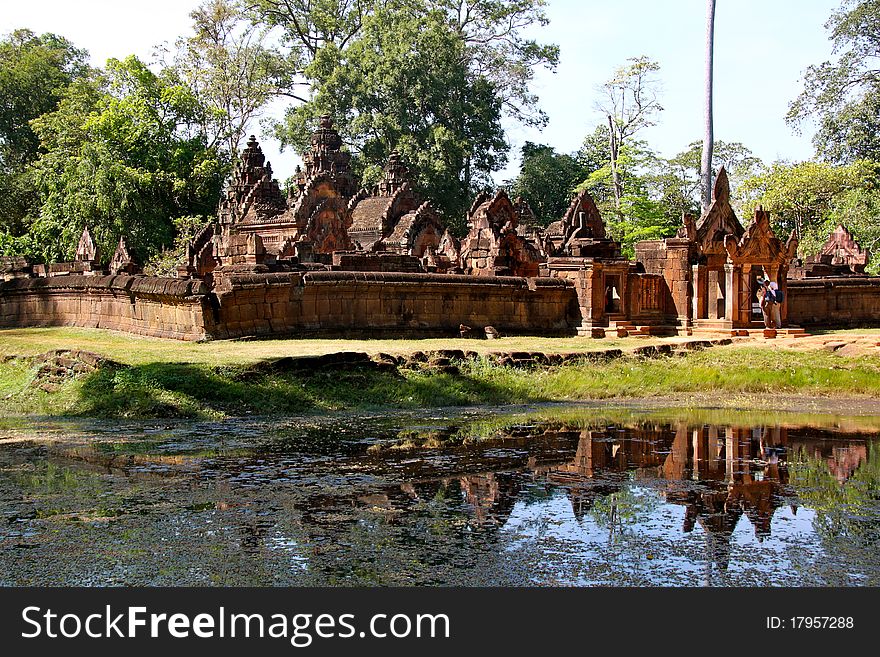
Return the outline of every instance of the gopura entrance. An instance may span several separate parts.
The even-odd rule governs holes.
[[[695,327],[724,329],[751,328],[762,321],[760,309],[757,305],[758,277],[767,277],[785,291],[788,267],[797,250],[797,240],[792,236],[785,245],[773,234],[769,221],[769,213],[759,207],[747,229],[743,228],[729,202],[729,184],[723,167],[719,172],[713,192],[713,200],[708,211],[696,222],[687,216],[681,233],[693,242],[692,286],[693,322]],[[784,320],[786,304],[783,303],[782,314]]]

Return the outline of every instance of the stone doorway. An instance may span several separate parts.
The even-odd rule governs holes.
[[[605,275],[605,312],[609,314],[621,313],[621,277],[617,275]]]

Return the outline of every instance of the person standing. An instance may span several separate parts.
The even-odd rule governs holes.
[[[779,290],[778,285],[775,281],[769,283],[769,289],[772,295],[771,317],[776,329],[782,328],[781,312],[782,298],[782,294]]]
[[[757,282],[759,287],[756,296],[763,315],[765,328],[769,329],[773,328],[772,307],[774,300],[769,285],[769,280],[762,277],[758,277]]]

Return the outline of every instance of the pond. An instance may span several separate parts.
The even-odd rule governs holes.
[[[837,417],[546,406],[331,416],[159,422],[36,421],[0,430],[0,585],[258,585],[725,586],[880,585],[880,418]]]

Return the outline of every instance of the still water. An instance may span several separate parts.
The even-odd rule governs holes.
[[[748,415],[545,407],[353,416],[172,422],[37,422],[0,433],[0,585],[612,585],[713,586],[880,585],[880,419]]]

